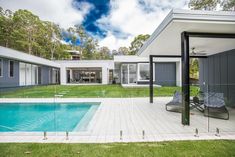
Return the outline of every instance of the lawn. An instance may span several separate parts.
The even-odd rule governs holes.
[[[146,143],[125,143],[103,144],[32,144],[28,143],[20,144],[0,144],[0,157],[24,157],[26,156],[31,157],[44,157],[42,156],[51,157],[80,157],[78,156],[85,157],[144,157],[200,157],[230,157],[235,156],[235,141],[223,140],[215,140],[213,141],[182,141],[168,142]]]
[[[10,89],[10,91],[4,92],[0,92],[0,97],[13,98],[50,98],[55,96],[53,95],[63,95],[63,97],[68,98],[85,98],[90,97],[88,98],[101,97],[134,97],[148,97],[149,95],[149,89],[148,87],[140,88],[123,88],[122,86],[118,85],[83,85],[79,86],[75,85],[66,85],[68,86],[62,85],[51,85],[49,86],[37,86],[21,88],[14,89]],[[172,96],[172,95],[176,90],[180,91],[182,89],[179,87],[155,87],[154,90],[154,96]],[[194,87],[191,87],[192,96],[196,94],[198,90],[198,87],[193,86]]]

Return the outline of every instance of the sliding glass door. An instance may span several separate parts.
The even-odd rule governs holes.
[[[137,83],[137,65],[135,64],[129,64],[129,84],[133,84]]]
[[[137,65],[135,64],[122,64],[121,70],[122,78],[122,84],[136,84],[137,82]]]

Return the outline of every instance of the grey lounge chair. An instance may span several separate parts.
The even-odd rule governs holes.
[[[174,96],[173,94],[173,98],[170,102],[165,105],[167,106],[165,106],[167,111],[174,112],[181,112],[182,108],[182,96],[180,92],[179,91],[175,91]]]
[[[204,116],[212,117],[215,118],[228,120],[229,118],[229,113],[225,105],[225,102],[223,93],[205,93],[204,102],[204,106],[205,110],[204,112]]]

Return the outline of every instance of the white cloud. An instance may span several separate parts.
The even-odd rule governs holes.
[[[115,37],[111,31],[108,31],[107,36],[103,39],[100,40],[99,45],[101,46],[105,46],[109,47],[110,50],[118,50],[119,47],[124,47],[122,46],[129,47],[129,45],[133,38],[133,36],[129,36],[128,38],[124,39],[119,38]]]
[[[107,46],[111,49],[117,49],[121,46],[129,46],[134,37],[140,34],[151,34],[157,27],[167,14],[172,8],[187,8],[187,0],[111,0],[110,5],[111,9],[108,14],[109,15],[104,16],[96,21],[98,26],[103,30],[107,31],[107,36],[103,39],[99,39],[99,46]],[[63,28],[67,28],[76,24],[81,24],[85,17],[94,6],[92,4],[83,2],[75,2],[72,0],[0,0],[0,6],[6,9],[10,9],[13,11],[20,9],[27,9],[31,11],[42,19],[52,21],[58,24]],[[78,9],[74,8],[76,5]]]
[[[180,0],[182,1],[176,0],[111,0],[111,8],[110,12],[107,16],[103,16],[101,19],[97,20],[97,25],[102,29],[109,31],[108,35],[100,41],[100,46],[107,46],[111,49],[116,49],[120,46],[127,45],[128,47],[130,43],[134,37],[140,34],[151,34],[157,27],[167,14],[172,8],[187,8],[187,0]],[[120,38],[114,35],[113,29],[117,29],[125,34],[129,34],[129,37],[126,39]]]
[[[73,0],[0,0],[0,6],[4,8],[5,9],[11,9],[9,10],[15,11],[19,9],[26,9],[31,11],[35,14],[39,16],[42,20],[45,20],[52,21],[64,28],[67,28],[76,24],[80,24],[83,20],[85,15],[91,10],[93,6],[89,3],[81,2],[83,3],[73,3]],[[79,9],[74,8],[74,5],[78,6],[81,9],[77,10]]]

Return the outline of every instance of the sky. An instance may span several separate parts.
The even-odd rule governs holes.
[[[173,8],[183,9],[187,9],[188,0],[0,0],[0,6],[5,9],[9,9],[13,11],[20,9],[25,9],[29,10],[40,17],[42,20],[46,20],[54,22],[59,25],[63,28],[67,28],[74,25],[81,25],[85,28],[88,33],[98,40],[100,46],[107,46],[110,50],[117,49],[122,46],[129,47],[135,36],[142,34],[152,34],[157,27],[169,12]]]

